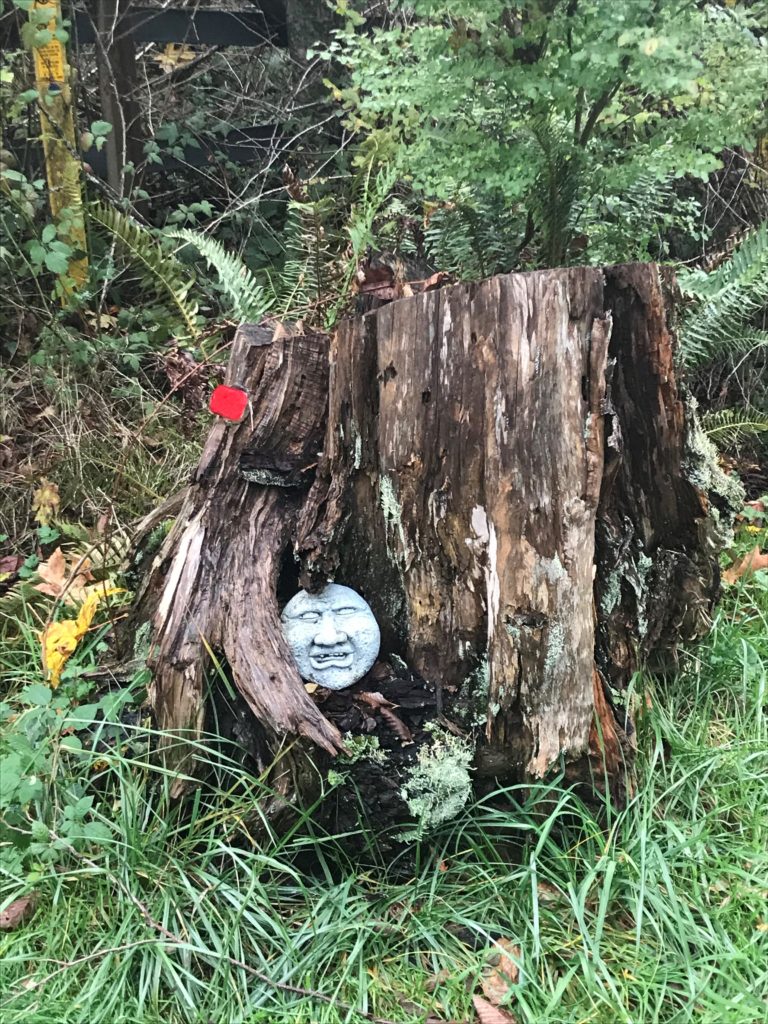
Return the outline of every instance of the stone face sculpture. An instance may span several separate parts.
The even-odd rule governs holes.
[[[281,616],[284,634],[291,650],[302,678],[332,690],[340,690],[352,685],[364,676],[372,666],[378,654],[380,645],[380,631],[369,605],[358,593],[348,587],[330,583],[318,595],[301,590],[286,605]]]

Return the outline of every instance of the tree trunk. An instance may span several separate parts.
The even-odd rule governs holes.
[[[136,169],[142,159],[144,134],[142,129],[140,104],[138,98],[138,79],[135,42],[125,19],[131,5],[129,0],[97,0],[95,16],[95,32],[99,87],[103,119],[112,126],[105,142],[107,165],[107,180],[116,197],[122,198],[125,191],[125,166],[132,163]]]
[[[221,652],[257,726],[244,743],[262,767],[290,736],[306,739],[274,775],[282,801],[304,800],[339,752],[331,783],[352,782],[379,826],[410,815],[422,829],[456,812],[475,787],[541,778],[554,769],[621,799],[631,776],[633,727],[625,696],[632,674],[650,656],[670,656],[683,627],[688,635],[701,629],[717,592],[717,535],[708,527],[711,502],[719,502],[721,522],[730,512],[718,470],[688,446],[685,406],[675,382],[668,302],[671,286],[651,264],[622,267],[565,269],[496,277],[477,285],[456,285],[395,302],[341,325],[330,343],[330,378],[326,379],[326,338],[240,328],[228,375],[248,388],[252,411],[240,425],[214,424],[186,502],[139,597],[136,621],[153,615],[154,704],[161,728],[196,733],[203,723],[203,671],[209,651]],[[332,578],[363,593],[383,632],[380,660],[365,679],[346,691],[306,693],[279,630],[279,607],[299,585],[289,569],[297,556],[303,585],[313,590]],[[350,800],[326,801],[342,825],[352,824]],[[189,748],[180,747],[174,764],[189,769]],[[312,756],[319,771],[297,771]]]

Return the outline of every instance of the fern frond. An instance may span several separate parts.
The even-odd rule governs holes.
[[[753,409],[743,410],[730,408],[714,412],[705,413],[701,419],[703,431],[722,448],[734,445],[748,437],[768,432],[768,414]]]
[[[694,368],[715,360],[744,355],[766,346],[766,332],[754,328],[759,316],[768,304],[768,225],[764,224],[742,242],[729,259],[708,276],[699,271],[681,275],[681,284],[687,293],[700,299],[698,306],[684,320],[681,331],[681,352],[684,363]]]
[[[141,270],[146,281],[168,297],[179,311],[189,337],[196,339],[199,335],[197,324],[198,305],[188,297],[195,280],[171,253],[165,251],[152,232],[126,213],[100,203],[94,203],[89,206],[89,217],[109,233],[127,258]]]
[[[768,223],[763,223],[742,240],[731,256],[716,269],[708,273],[700,269],[692,270],[681,270],[678,275],[678,281],[684,295],[703,300],[711,300],[734,288],[752,290],[755,285],[765,284],[768,277]]]
[[[236,254],[228,252],[220,243],[208,235],[185,228],[165,231],[167,237],[180,240],[196,247],[206,261],[208,267],[216,271],[220,283],[230,300],[232,312],[236,318],[245,321],[256,322],[260,320],[272,303],[273,299],[267,297],[265,290],[258,282],[252,272]]]
[[[686,318],[681,329],[681,354],[684,362],[691,369],[713,361],[747,354],[765,347],[768,332],[752,329],[746,325],[758,315],[763,305],[759,300],[743,294],[737,289],[733,294],[725,294],[705,304]]]

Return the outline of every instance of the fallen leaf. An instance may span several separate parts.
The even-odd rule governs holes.
[[[32,508],[35,514],[34,518],[42,526],[49,525],[52,519],[58,511],[60,506],[60,496],[58,486],[45,478],[40,481],[40,486],[34,491],[32,502]]]
[[[86,585],[94,579],[90,571],[90,561],[86,559],[80,564],[80,558],[67,559],[59,546],[47,560],[38,566],[37,574],[44,581],[32,588],[39,592],[57,598],[62,596],[65,603],[71,605],[81,604],[87,597]],[[77,567],[77,573],[73,575]]]
[[[379,691],[362,691],[356,695],[357,699],[375,708],[379,708],[386,707],[391,708],[396,706],[386,698]]]
[[[521,954],[520,946],[513,944],[509,939],[501,938],[494,942],[487,965],[484,969],[481,984],[484,996],[488,1001],[497,1006],[504,1001],[511,991],[511,986],[516,985],[519,979],[519,968],[518,964]]]
[[[47,674],[50,687],[55,689],[60,684],[63,668],[91,626],[99,601],[103,598],[118,592],[116,588],[108,589],[103,583],[90,588],[76,618],[50,623],[40,636],[43,666]]]
[[[383,707],[379,709],[382,716],[398,737],[404,744],[409,744],[413,743],[413,737],[410,730],[394,711],[387,707]]]
[[[479,1024],[519,1024],[517,1017],[507,1011],[494,1006],[481,997],[473,996],[473,1004],[478,1017]]]
[[[436,975],[431,975],[427,980],[425,984],[426,991],[431,994],[446,983],[451,977],[451,971],[446,968],[442,968]]]
[[[14,930],[30,919],[34,913],[37,900],[36,893],[32,893],[27,896],[19,898],[13,902],[0,913],[0,930],[10,931]]]
[[[0,578],[7,575],[14,573],[23,565],[24,561],[23,557],[16,555],[8,555],[0,557]]]
[[[722,578],[725,583],[734,584],[743,576],[761,570],[768,569],[768,552],[761,552],[759,546],[755,546],[752,550],[733,563],[731,567],[722,574]]]

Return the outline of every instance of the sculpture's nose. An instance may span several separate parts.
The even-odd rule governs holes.
[[[325,613],[322,617],[318,631],[314,638],[314,643],[319,646],[333,646],[337,644],[344,643],[348,638],[347,634],[337,628],[334,616],[330,613]]]

